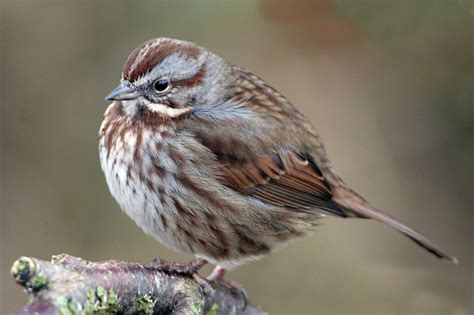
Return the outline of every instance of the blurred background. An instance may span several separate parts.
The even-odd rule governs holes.
[[[26,255],[49,260],[52,255],[64,252],[90,260],[117,259],[145,263],[157,256],[183,261],[189,258],[169,250],[141,232],[112,199],[99,166],[97,132],[107,104],[103,98],[119,81],[121,68],[132,49],[145,40],[159,36],[175,37],[199,43],[232,62],[253,70],[284,94],[307,115],[321,133],[334,166],[346,181],[375,205],[424,233],[462,262],[457,266],[437,260],[388,227],[370,221],[327,219],[311,237],[294,241],[281,251],[228,274],[228,278],[240,282],[247,290],[251,301],[272,314],[377,314],[456,315],[473,314],[473,298],[472,131],[473,33],[471,1],[451,0],[378,1],[374,0],[268,1],[4,1],[0,5],[1,126],[0,137],[1,179],[0,256],[0,314],[8,314],[27,302],[27,297],[9,275],[10,266],[19,256]]]

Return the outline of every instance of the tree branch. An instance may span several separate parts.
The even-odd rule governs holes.
[[[223,282],[208,281],[196,274],[190,275],[171,273],[152,265],[150,266],[112,260],[101,262],[91,262],[65,254],[52,257],[52,262],[26,257],[22,257],[15,261],[12,267],[11,272],[17,283],[24,287],[26,291],[31,297],[31,302],[15,314],[113,314],[118,313],[125,314],[234,314],[249,315],[264,314],[261,310],[247,303],[245,292]]]

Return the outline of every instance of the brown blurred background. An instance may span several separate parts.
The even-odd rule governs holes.
[[[0,314],[9,314],[28,300],[8,272],[13,261],[23,254],[48,259],[51,255],[65,252],[91,260],[118,259],[147,263],[155,256],[184,261],[189,258],[169,250],[145,235],[121,211],[110,195],[99,165],[97,132],[107,103],[103,98],[118,82],[121,68],[131,50],[144,40],[159,36],[175,37],[199,43],[232,62],[249,68],[280,90],[310,118],[322,135],[335,167],[343,178],[374,204],[426,234],[462,262],[457,266],[435,259],[394,231],[375,222],[329,218],[311,237],[294,242],[279,252],[229,273],[228,277],[241,283],[248,291],[250,300],[272,314],[377,314],[456,315],[473,314],[472,132],[473,33],[471,1],[451,0],[378,1],[374,0],[274,1],[11,1],[0,3],[1,129]]]

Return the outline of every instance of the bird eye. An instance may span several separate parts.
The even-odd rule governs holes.
[[[160,93],[163,93],[169,90],[170,84],[169,79],[160,79],[156,81],[155,80],[154,86],[155,90]]]

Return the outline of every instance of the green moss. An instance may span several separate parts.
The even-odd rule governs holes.
[[[38,273],[31,281],[31,289],[35,292],[37,292],[46,287],[48,283],[48,279],[46,276],[39,274]]]
[[[207,315],[218,315],[219,311],[219,305],[217,304],[213,304],[209,311],[208,311]]]
[[[153,314],[155,303],[147,294],[136,301],[136,309],[139,314]]]
[[[106,298],[105,290],[102,286],[98,286],[96,289],[96,295],[99,300],[102,301]]]
[[[96,289],[89,289],[86,303],[84,307],[84,314],[88,315],[93,314],[115,314],[117,311],[117,307],[118,297],[114,290],[111,287],[108,291],[100,285]]]
[[[194,297],[196,298],[196,302],[191,305],[191,310],[192,314],[196,315],[203,314],[204,310],[204,299],[199,297]]]
[[[94,304],[96,299],[95,292],[95,290],[91,288],[91,289],[88,290],[87,299],[86,303],[89,304]]]
[[[72,301],[71,297],[65,296],[61,296],[57,298],[57,302],[60,310],[60,314],[63,315],[74,315],[79,313],[72,303]]]
[[[118,301],[118,297],[113,288],[110,288],[109,290],[108,301],[107,301],[109,305],[116,305]]]
[[[13,276],[17,277],[20,273],[29,272],[29,267],[30,265],[29,260],[28,260],[21,258],[14,263],[11,269],[11,272]]]
[[[27,257],[22,257],[15,261],[11,269],[11,273],[15,279],[18,283],[23,284],[27,283],[29,281],[29,277],[35,272],[35,266],[31,259]]]

